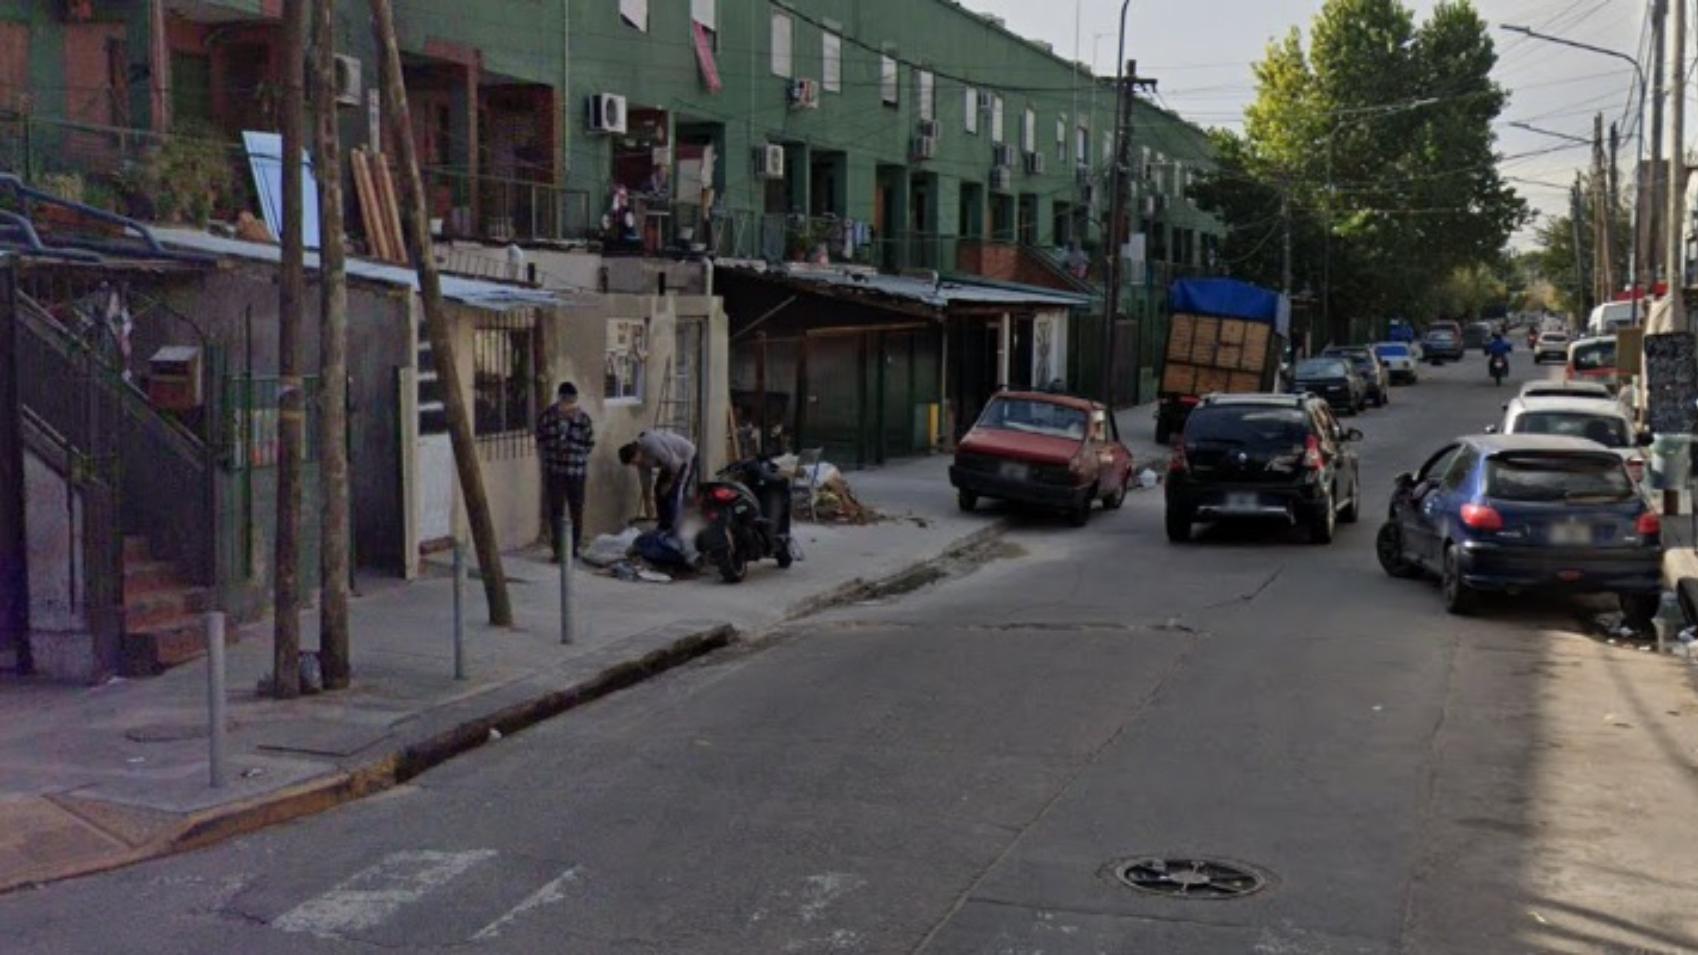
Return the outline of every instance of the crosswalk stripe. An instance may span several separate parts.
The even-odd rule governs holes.
[[[274,920],[272,926],[286,932],[306,933],[325,938],[338,938],[381,925],[403,907],[420,900],[481,862],[497,855],[495,850],[482,849],[453,852],[430,850],[413,850],[391,853],[375,864],[351,876],[327,892],[304,902]]]
[[[498,937],[507,926],[529,911],[562,901],[565,897],[563,887],[568,883],[578,881],[578,868],[574,866],[542,886],[513,908],[474,934],[471,940],[480,941]]]

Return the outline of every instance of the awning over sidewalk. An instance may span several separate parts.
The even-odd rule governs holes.
[[[940,313],[955,307],[1026,308],[1030,307],[1075,308],[1089,306],[1090,296],[1008,283],[971,282],[950,278],[884,274],[864,269],[840,267],[818,267],[792,264],[772,266],[756,262],[722,263],[722,268],[820,294],[919,306]]]

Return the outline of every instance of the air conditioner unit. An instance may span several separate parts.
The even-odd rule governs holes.
[[[1024,169],[1028,174],[1041,175],[1045,173],[1045,155],[1040,152],[1024,153]]]
[[[817,109],[819,105],[819,82],[813,79],[802,78],[793,80],[789,85],[788,98],[790,104],[793,108],[804,109]]]
[[[757,178],[769,180],[783,179],[785,175],[785,148],[779,144],[764,144],[755,147],[753,156]]]
[[[918,135],[913,138],[911,150],[912,157],[917,160],[930,160],[936,157],[938,142],[936,135]]]
[[[936,139],[939,134],[939,125],[936,120],[930,119],[922,119],[917,122],[917,136],[922,137]]]
[[[363,102],[363,77],[361,69],[361,61],[355,57],[337,54],[334,61],[335,102],[339,105],[360,106]]]
[[[623,134],[627,132],[627,110],[625,97],[617,94],[603,93],[590,95],[586,101],[586,124],[589,131],[599,133]]]
[[[993,165],[1001,167],[1012,167],[1014,163],[1014,151],[1012,145],[1005,143],[998,143],[993,145]]]
[[[1009,191],[1012,186],[1012,178],[1011,167],[1004,165],[992,166],[990,173],[990,188],[998,191]]]

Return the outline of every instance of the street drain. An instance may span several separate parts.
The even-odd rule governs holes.
[[[1231,899],[1250,895],[1265,887],[1267,880],[1264,875],[1245,865],[1221,860],[1182,858],[1137,858],[1116,863],[1111,867],[1115,878],[1124,885],[1140,892],[1179,898],[1200,899]]]

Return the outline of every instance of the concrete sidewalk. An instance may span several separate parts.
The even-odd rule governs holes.
[[[752,567],[744,583],[729,587],[711,575],[664,584],[626,582],[582,571],[576,576],[577,642],[560,645],[558,571],[537,552],[506,557],[517,623],[513,628],[489,627],[481,587],[474,578],[465,589],[468,680],[452,679],[452,580],[445,566],[415,582],[369,581],[353,605],[354,683],[348,690],[285,702],[261,698],[255,688],[270,668],[270,624],[246,628],[228,653],[230,780],[221,790],[208,787],[205,662],[190,663],[154,678],[80,688],[16,681],[0,684],[0,890],[73,876],[199,845],[324,808],[393,785],[467,748],[606,694],[735,640],[836,603],[858,599],[878,584],[1001,532],[997,516],[956,514],[942,455],[848,475],[857,496],[887,518],[869,526],[797,525],[805,559],[783,572],[769,561]],[[316,648],[316,615],[309,613],[302,645]]]

